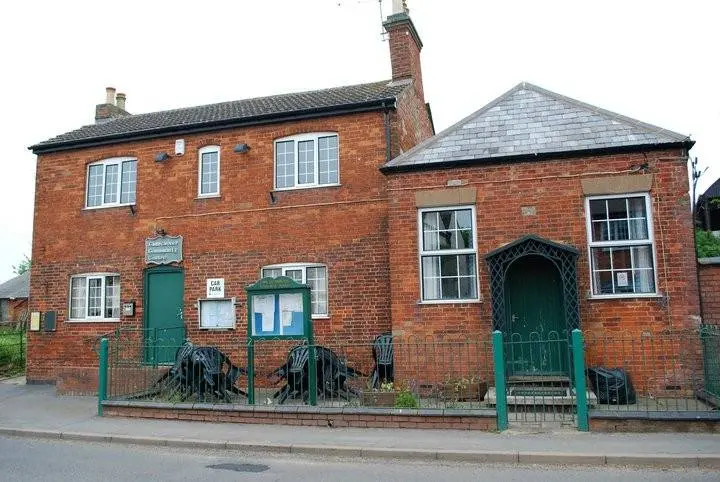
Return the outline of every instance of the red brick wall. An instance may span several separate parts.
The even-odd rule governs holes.
[[[655,333],[670,329],[685,329],[697,326],[699,311],[689,200],[686,162],[680,151],[658,151],[645,154],[628,154],[542,161],[389,174],[390,224],[389,234],[393,332],[398,335],[430,336],[451,335],[476,340],[488,340],[492,329],[491,295],[489,291],[489,276],[483,256],[489,252],[529,233],[576,247],[580,252],[577,269],[578,274],[581,327],[584,331],[604,334],[625,333],[638,337],[644,330]],[[651,191],[657,268],[658,287],[663,296],[659,298],[642,298],[588,300],[590,288],[584,198],[580,180],[584,177],[599,177],[627,170],[647,162],[654,177]],[[414,193],[419,190],[445,189],[448,181],[457,179],[477,189],[477,229],[479,284],[482,300],[478,303],[443,304],[420,304],[417,212]],[[663,354],[664,366],[682,362],[677,355],[669,357]],[[535,206],[536,214],[532,216],[520,215],[523,206]],[[587,347],[590,361],[602,347],[596,345]]]
[[[720,264],[702,264],[698,265],[700,281],[700,287],[702,299],[703,313],[703,323],[716,325],[720,325]]]

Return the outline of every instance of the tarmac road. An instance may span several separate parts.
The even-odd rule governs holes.
[[[141,482],[160,481],[236,481],[241,480],[264,481],[384,481],[476,481],[480,480],[555,481],[579,480],[586,481],[716,481],[720,479],[718,472],[695,469],[655,469],[624,467],[558,466],[478,464],[449,462],[417,462],[405,460],[381,459],[377,460],[283,454],[246,453],[224,450],[200,450],[160,447],[149,447],[99,443],[45,440],[11,437],[0,437],[0,479],[18,481],[82,482],[103,480]]]

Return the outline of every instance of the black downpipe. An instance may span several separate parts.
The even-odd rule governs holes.
[[[389,117],[389,110],[386,104],[383,104],[384,110],[384,125],[385,129],[386,149],[386,162],[389,162],[391,159],[391,131]]]

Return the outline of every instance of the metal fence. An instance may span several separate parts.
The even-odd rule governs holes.
[[[720,331],[703,328],[695,330],[667,330],[655,332],[621,333],[586,334],[586,362],[590,386],[594,394],[591,407],[598,411],[627,413],[632,412],[642,413],[709,412],[717,409],[717,398],[709,396],[710,391],[717,393],[719,375]]]
[[[207,340],[193,339],[191,344],[158,344],[159,337],[153,337],[143,330],[123,329],[108,335],[107,400],[146,400],[170,402],[196,402],[271,405],[315,404],[327,407],[374,407],[490,409],[486,396],[494,381],[491,341],[476,341],[403,339],[387,336],[379,342],[357,343],[332,342],[309,345],[293,340],[262,340],[249,345],[244,337],[224,334],[221,338],[208,332]],[[172,363],[158,363],[147,356],[147,352],[172,350],[176,355]],[[251,351],[254,361],[251,370],[248,355]]]
[[[191,344],[184,344],[175,333],[152,333],[139,329],[119,329],[107,336],[107,366],[100,371],[107,374],[105,399],[225,404],[286,405],[316,405],[322,407],[380,407],[495,411],[501,430],[514,422],[561,422],[587,431],[589,417],[615,413],[624,416],[663,413],[667,416],[717,413],[720,385],[720,328],[706,326],[699,330],[597,334],[579,332],[522,337],[495,332],[488,341],[450,338],[414,339],[384,335],[364,343],[323,340],[311,346],[296,340],[272,340],[250,341],[238,334],[210,332],[195,333]],[[166,363],[153,353],[174,353]]]
[[[0,377],[4,377],[16,375],[23,373],[25,369],[26,351],[27,347],[25,330],[22,328],[16,329],[0,328]]]

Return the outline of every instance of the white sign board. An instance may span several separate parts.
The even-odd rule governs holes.
[[[225,298],[224,287],[224,278],[215,278],[213,279],[207,279],[207,289],[206,298]]]
[[[616,283],[618,287],[627,287],[629,283],[628,282],[628,273],[624,272],[619,272],[617,273],[616,274]]]

